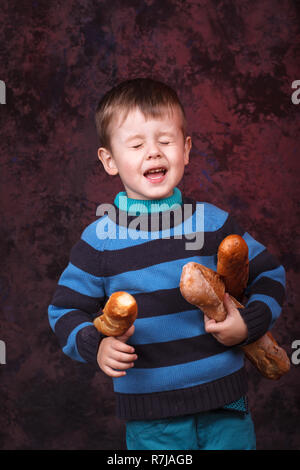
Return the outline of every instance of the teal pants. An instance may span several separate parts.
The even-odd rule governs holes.
[[[254,427],[250,413],[244,414],[228,410],[216,410],[187,416],[155,420],[141,421],[128,421],[126,424],[126,441],[128,450],[256,450],[256,441]]]

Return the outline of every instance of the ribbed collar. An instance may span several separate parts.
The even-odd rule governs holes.
[[[141,214],[146,214],[167,211],[165,210],[170,210],[173,206],[177,204],[182,205],[182,198],[181,191],[175,186],[173,193],[170,197],[160,199],[148,200],[133,199],[128,197],[127,196],[126,192],[119,192],[115,198],[114,203],[119,209],[128,213],[128,214],[132,213],[137,214],[138,212]]]

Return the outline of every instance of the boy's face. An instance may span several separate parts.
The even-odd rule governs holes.
[[[153,118],[146,118],[140,110],[137,108],[129,112],[124,121],[122,115],[112,121],[110,136],[111,151],[102,147],[98,151],[98,156],[107,172],[111,175],[119,174],[129,198],[146,200],[163,198],[171,196],[174,188],[182,179],[184,171],[184,166],[188,164],[192,138],[188,137],[184,140],[182,129],[182,118],[181,111],[175,107],[171,113],[164,113],[161,117]]]

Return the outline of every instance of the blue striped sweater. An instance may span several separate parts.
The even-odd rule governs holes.
[[[138,207],[138,212],[128,212],[128,200],[121,192],[116,198],[113,207],[84,229],[80,239],[71,250],[69,263],[61,275],[48,311],[50,325],[57,336],[65,354],[78,361],[97,364],[97,353],[102,336],[91,323],[100,312],[109,296],[116,291],[126,291],[135,296],[138,306],[138,317],[135,323],[135,332],[127,342],[133,345],[138,357],[133,368],[127,370],[126,376],[113,379],[118,417],[126,419],[155,419],[194,413],[228,406],[246,393],[247,387],[243,350],[238,347],[226,347],[204,331],[203,312],[190,304],[180,295],[179,284],[182,268],[188,261],[194,261],[216,270],[218,245],[228,234],[235,233],[243,236],[249,247],[250,271],[245,300],[245,308],[239,310],[248,328],[248,338],[243,344],[252,343],[270,329],[280,314],[285,294],[285,271],[278,261],[264,246],[243,230],[229,213],[209,203],[201,203],[181,195],[179,189],[175,188],[173,196],[164,202],[169,203],[166,210],[156,209],[156,221],[145,205]],[[203,242],[202,246],[187,244],[196,233]],[[180,203],[170,209],[170,201]]]

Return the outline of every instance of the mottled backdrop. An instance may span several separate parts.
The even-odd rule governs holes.
[[[97,140],[93,117],[97,102],[103,93],[121,80],[129,77],[150,76],[163,80],[176,88],[186,109],[193,146],[191,161],[180,187],[186,195],[211,202],[233,213],[243,226],[281,260],[287,271],[287,295],[282,315],[272,332],[291,357],[293,340],[300,339],[299,284],[299,142],[300,106],[291,102],[292,82],[300,78],[300,6],[297,0],[185,0],[68,0],[52,1],[1,0],[0,79],[6,83],[7,105],[0,105],[1,127],[1,204],[0,339],[5,342],[7,350],[6,364],[0,365],[0,449],[125,449],[124,424],[114,416],[114,400],[111,379],[87,365],[74,362],[62,353],[48,323],[47,310],[59,276],[67,263],[70,250],[87,224],[94,220],[96,208],[101,202],[112,202],[116,192],[122,189],[118,180],[105,174],[97,159]],[[249,366],[249,399],[256,427],[259,449],[300,449],[300,366],[293,365],[290,373],[277,382],[267,381]]]

